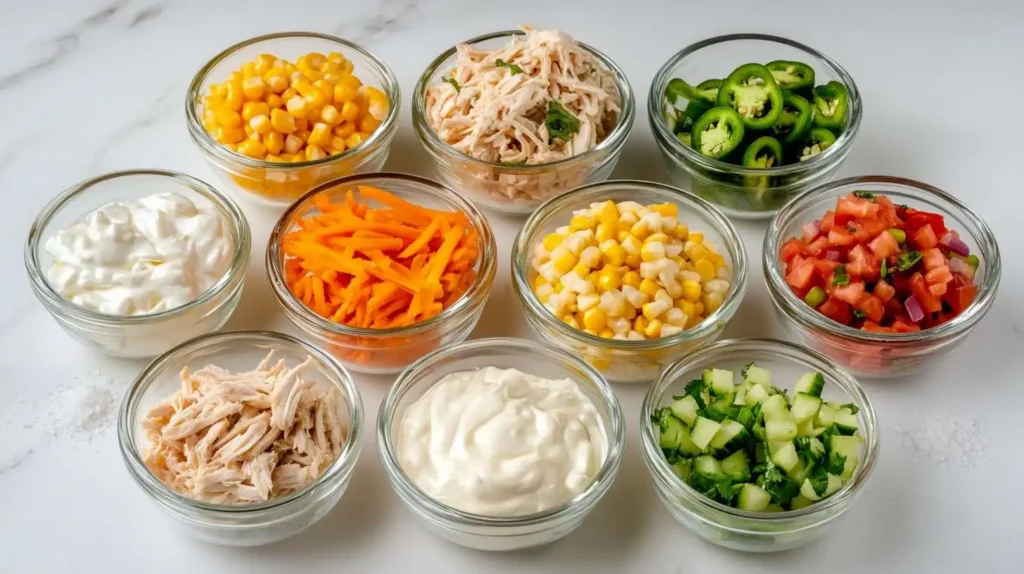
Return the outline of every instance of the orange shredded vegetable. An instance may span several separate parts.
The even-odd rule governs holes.
[[[318,213],[300,220],[296,228],[284,237],[282,247],[285,254],[285,278],[291,293],[319,315],[347,326],[375,329],[383,329],[411,325],[431,318],[456,302],[475,280],[478,255],[478,235],[463,213],[456,211],[440,211],[412,204],[382,189],[359,185],[357,194],[350,190],[342,202],[335,203],[322,193],[313,200]]]

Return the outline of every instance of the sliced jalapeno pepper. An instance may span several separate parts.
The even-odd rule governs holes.
[[[677,103],[680,98],[690,101],[702,101],[710,105],[715,105],[718,88],[701,88],[692,86],[680,78],[675,78],[670,81],[666,87],[666,97],[670,104],[680,109]]]
[[[821,153],[830,147],[836,140],[835,135],[827,129],[821,128],[813,128],[803,146],[800,156],[800,161],[805,161]]]
[[[710,158],[717,159],[723,158],[738,148],[743,140],[744,132],[743,118],[736,111],[729,107],[719,106],[710,109],[695,122],[691,132],[691,139],[692,147],[700,153]]]
[[[776,138],[769,136],[762,136],[753,141],[746,149],[743,155],[742,163],[744,167],[761,168],[769,168],[782,165],[783,157],[783,150],[782,145]]]
[[[724,80],[716,79],[710,79],[702,82],[697,86],[697,90],[709,98],[712,105],[716,104],[719,90]]]
[[[684,145],[691,148],[691,144],[692,138],[691,133],[677,133],[676,136],[677,140]]]
[[[835,131],[842,130],[846,120],[849,98],[848,91],[842,83],[834,81],[814,88],[813,102],[815,109],[814,126]]]
[[[813,109],[810,103],[804,98],[794,93],[785,91],[783,101],[783,111],[778,121],[772,128],[775,135],[781,143],[788,146],[803,140],[812,128],[813,120]]]
[[[684,111],[685,118],[694,122],[715,105],[713,104],[709,104],[701,100],[690,100]]]
[[[724,81],[718,92],[718,105],[731,107],[740,114],[747,129],[764,130],[771,128],[778,120],[783,110],[783,95],[781,90],[768,69],[761,64],[745,64],[733,71]]]
[[[766,68],[770,70],[774,79],[781,89],[797,91],[800,90],[809,90],[814,87],[815,74],[813,69],[808,65],[801,62],[777,60],[766,64]]]

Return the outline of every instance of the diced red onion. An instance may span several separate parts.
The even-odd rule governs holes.
[[[832,261],[839,261],[841,257],[840,251],[830,250],[825,252],[825,259]]]
[[[952,273],[959,273],[973,280],[976,270],[963,259],[959,257],[951,257],[949,260],[949,268]]]
[[[802,232],[803,236],[806,241],[811,241],[818,237],[821,233],[820,219],[812,222],[807,223],[802,226]]]
[[[920,304],[914,296],[909,296],[904,303],[904,307],[911,321],[915,323],[919,322],[924,319],[925,314]]]
[[[949,241],[948,246],[950,250],[962,256],[966,257],[970,255],[970,251],[969,247],[965,242],[958,238],[953,238]]]

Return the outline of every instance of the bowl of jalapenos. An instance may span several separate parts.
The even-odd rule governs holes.
[[[809,47],[781,37],[758,34],[735,34],[705,39],[678,52],[661,67],[652,84],[648,102],[650,126],[674,182],[721,206],[729,216],[742,219],[768,219],[795,195],[831,179],[847,155],[861,123],[862,101],[853,79],[837,62]]]

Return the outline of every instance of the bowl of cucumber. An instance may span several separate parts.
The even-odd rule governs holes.
[[[710,542],[733,549],[751,552],[774,552],[798,547],[819,537],[853,504],[873,471],[879,450],[874,410],[854,376],[823,355],[792,343],[769,339],[723,340],[700,348],[671,365],[649,389],[642,406],[641,433],[642,454],[662,503],[679,522]]]
[[[849,152],[861,123],[862,101],[854,80],[837,62],[807,46],[784,38],[760,34],[734,34],[710,38],[684,48],[663,65],[653,80],[648,99],[648,114],[652,132],[674,183],[718,204],[729,216],[741,219],[768,219],[796,194],[830,180]]]

